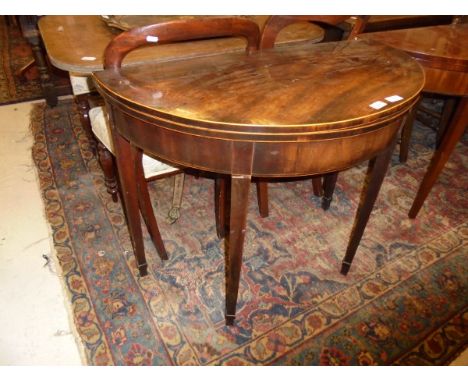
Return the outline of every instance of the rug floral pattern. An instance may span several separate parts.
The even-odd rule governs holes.
[[[216,238],[213,201],[213,179],[186,177],[181,217],[173,226],[165,222],[165,215],[170,208],[172,179],[157,180],[150,185],[155,211],[170,259],[163,263],[157,255],[147,234],[145,242],[150,274],[142,279],[138,276],[120,203],[114,203],[105,190],[103,176],[72,102],[63,100],[55,109],[37,105],[32,115],[32,127],[35,138],[33,156],[37,165],[48,218],[53,230],[55,247],[72,308],[74,321],[84,347],[88,363],[96,365],[330,365],[446,364],[468,345],[468,201],[465,194],[468,181],[468,148],[466,139],[460,143],[416,220],[409,220],[406,215],[433,150],[434,132],[416,123],[408,164],[398,164],[396,152],[348,277],[339,273],[341,259],[345,250],[366,169],[365,164],[340,174],[331,208],[326,212],[320,208],[320,201],[312,193],[310,181],[270,183],[270,217],[263,219],[258,215],[254,186],[251,195],[236,324],[232,328],[224,326],[224,243]]]

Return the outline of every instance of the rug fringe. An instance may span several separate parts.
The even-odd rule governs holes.
[[[86,353],[85,346],[81,337],[77,330],[77,326],[74,317],[72,304],[70,303],[69,292],[63,276],[63,270],[59,262],[57,251],[53,239],[53,230],[46,213],[46,207],[43,195],[43,191],[40,184],[39,171],[37,164],[32,151],[34,146],[37,142],[37,134],[41,128],[41,124],[44,118],[43,114],[47,106],[44,102],[34,104],[31,110],[30,115],[29,131],[31,132],[33,139],[31,150],[32,159],[35,165],[33,170],[36,181],[36,186],[39,191],[43,205],[42,213],[47,226],[49,246],[51,250],[51,258],[55,268],[57,277],[59,278],[62,291],[63,304],[67,313],[68,323],[81,360],[81,364],[85,366],[90,365]]]

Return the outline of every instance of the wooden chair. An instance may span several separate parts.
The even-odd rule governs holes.
[[[132,29],[122,33],[113,39],[106,48],[104,58],[104,69],[120,70],[122,62],[126,55],[137,48],[147,45],[164,44],[221,37],[240,37],[246,39],[246,53],[257,50],[260,37],[260,31],[258,25],[253,21],[236,17],[209,17],[211,18],[188,19],[176,20]],[[146,180],[152,179],[146,171],[145,163],[151,163],[165,173],[162,175],[171,175],[182,170],[163,163],[154,158],[147,157],[140,149],[135,148],[136,160],[143,164],[135,169],[137,178],[138,200],[142,214],[159,255],[163,260],[168,258],[156,222],[149,197]],[[112,158],[109,153],[115,143],[115,138],[112,132],[112,116],[108,119],[103,116],[107,114],[102,108],[89,111],[93,130],[102,143],[98,146],[100,160],[103,167],[110,168],[112,164]],[[139,264],[140,274],[144,275],[146,271],[146,263]],[[112,137],[107,146],[105,140]],[[176,199],[177,186],[173,198]]]
[[[108,117],[103,106],[97,106],[90,109],[89,115],[92,131],[97,140],[97,147],[98,159],[105,176],[105,183],[107,190],[112,196],[113,200],[117,202],[118,194],[117,182],[115,178],[115,168],[113,155],[115,152],[111,135],[111,130]],[[142,157],[142,163],[145,180],[150,181],[163,178],[169,176],[175,175],[172,206],[168,213],[168,222],[173,223],[180,217],[180,211],[184,180],[184,174],[181,169],[169,165],[144,154]]]
[[[265,23],[261,36],[260,45],[260,49],[269,49],[273,48],[278,35],[284,28],[292,24],[302,22],[311,22],[320,25],[327,25],[334,26],[339,24],[350,18],[350,16],[330,16],[308,15],[297,15],[295,16],[271,16]],[[335,188],[338,172],[334,172],[324,175],[323,185],[321,174],[312,178],[313,191],[316,196],[322,196],[322,207],[325,211],[329,208]],[[263,180],[257,180],[257,190],[260,216],[267,217],[269,213],[268,208],[268,195],[267,182]],[[353,27],[346,39],[352,39],[364,30],[369,16],[355,16],[353,22]]]

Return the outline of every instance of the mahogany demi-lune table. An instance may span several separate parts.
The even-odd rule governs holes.
[[[342,266],[342,273],[346,274],[357,249],[387,169],[398,134],[408,112],[417,101],[424,84],[424,74],[419,64],[403,52],[373,41],[346,41],[316,45],[305,43],[281,46],[248,54],[238,52],[174,61],[169,65],[157,62],[100,71],[93,74],[95,84],[105,100],[111,124],[130,234],[140,274],[145,275],[147,270],[138,202],[137,174],[141,172],[141,150],[163,161],[183,167],[187,167],[230,176],[231,191],[226,268],[226,324],[234,324],[246,225],[248,197],[252,177],[298,177],[344,170],[369,159],[369,167],[359,206]]]
[[[468,124],[468,24],[450,24],[452,25],[437,26],[363,34],[362,38],[368,38],[402,50],[413,57],[423,66],[425,74],[425,82],[424,91],[428,92],[461,97],[459,103],[438,147],[435,152],[427,171],[420,185],[409,213],[409,218],[415,218],[458,142],[461,138]]]

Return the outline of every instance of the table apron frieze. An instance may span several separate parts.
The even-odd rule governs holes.
[[[401,124],[402,116],[375,125],[363,132],[356,128],[352,136],[349,131],[344,131],[341,136],[335,136],[324,138],[313,134],[306,139],[298,139],[289,141],[261,140],[253,141],[220,139],[212,136],[203,136],[171,129],[157,124],[145,122],[118,109],[113,108],[115,127],[122,136],[144,150],[148,154],[181,167],[190,167],[206,171],[230,174],[243,174],[261,177],[277,177],[310,175],[345,169],[371,158],[384,150],[397,132]]]

